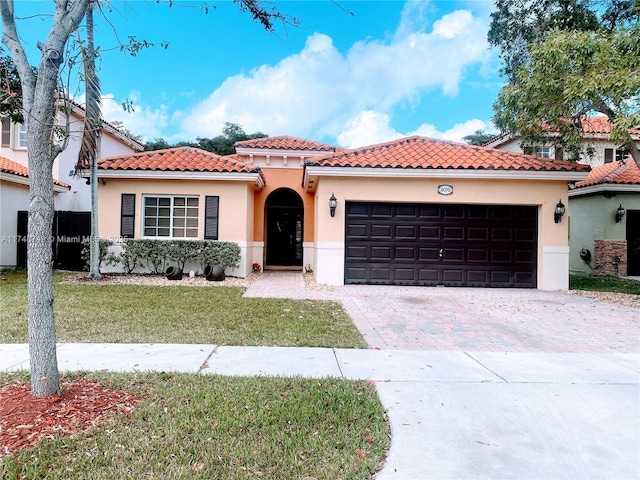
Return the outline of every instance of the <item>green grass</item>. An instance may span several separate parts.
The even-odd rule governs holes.
[[[60,283],[61,273],[54,276],[54,308],[56,323],[57,341],[64,342],[150,343],[206,343],[222,345],[294,346],[366,348],[366,343],[340,304],[329,301],[278,299],[242,298],[243,289],[234,287],[216,287],[113,285],[85,283],[74,284]],[[0,343],[24,343],[28,342],[26,311],[27,286],[25,273],[20,272],[4,272],[0,281]]]
[[[577,290],[611,292],[632,294],[636,295],[640,295],[640,281],[612,276],[602,276],[570,275],[570,289]]]
[[[389,446],[389,434],[385,416],[373,386],[367,382],[354,382],[338,379],[267,378],[226,377],[207,375],[153,373],[133,374],[93,373],[81,375],[88,379],[96,379],[111,387],[120,387],[142,399],[131,415],[110,417],[105,425],[72,435],[42,440],[33,450],[25,450],[0,458],[0,478],[98,479],[151,478],[194,479],[328,479],[367,479],[378,469]],[[0,384],[6,384],[25,377],[26,373],[0,374]]]

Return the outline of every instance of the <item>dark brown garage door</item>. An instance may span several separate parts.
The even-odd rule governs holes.
[[[346,233],[345,284],[358,284],[474,286],[479,287],[536,287],[537,251],[537,206],[496,206],[347,202],[346,207]]]

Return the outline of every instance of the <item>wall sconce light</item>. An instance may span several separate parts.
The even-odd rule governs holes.
[[[334,217],[337,206],[337,200],[334,194],[332,192],[332,195],[329,200],[330,213],[331,217]]]
[[[554,213],[554,222],[556,223],[560,223],[562,217],[565,213],[565,206],[560,199],[556,206]]]
[[[620,205],[616,211],[616,214],[615,219],[616,223],[620,223],[626,212],[622,206],[620,203]]]

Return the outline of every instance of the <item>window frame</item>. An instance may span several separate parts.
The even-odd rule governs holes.
[[[200,236],[200,196],[196,195],[178,194],[142,194],[141,219],[141,238],[160,239],[198,239]],[[155,205],[147,205],[147,199],[169,199],[169,206],[161,206],[158,201],[155,208],[169,208],[169,216],[147,215],[147,208],[154,208]],[[146,225],[148,218],[169,218],[169,226],[160,226],[156,220],[156,225]],[[197,225],[193,226],[187,225],[187,219],[195,219]],[[185,215],[176,215],[176,209],[185,208]],[[164,229],[168,229],[168,235],[158,235],[160,228]],[[156,235],[147,235],[146,231],[149,228],[155,229]],[[182,229],[184,236],[174,236],[176,229]],[[184,199],[184,205],[176,205],[176,199]],[[176,225],[176,219],[184,219],[184,225]],[[195,216],[190,214],[188,210],[192,208],[197,208]],[[196,200],[196,205],[189,205],[189,200]],[[189,230],[196,234],[190,236],[186,235]]]
[[[13,142],[15,150],[26,150],[28,147],[27,132],[27,128],[26,124],[22,123],[16,123],[14,126],[14,142]]]
[[[629,152],[624,148],[616,148],[615,151],[615,156],[614,154],[615,161],[619,162],[624,160],[629,154]]]
[[[537,156],[543,158],[552,159],[552,147],[548,145],[535,145],[533,146],[527,146],[523,148],[523,153]],[[546,152],[546,155],[542,154]]]

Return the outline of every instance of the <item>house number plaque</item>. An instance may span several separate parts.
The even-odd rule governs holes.
[[[438,186],[438,193],[441,195],[451,195],[453,192],[453,186],[445,184]]]

